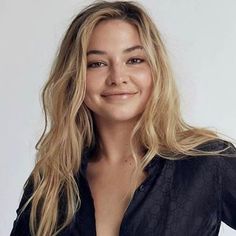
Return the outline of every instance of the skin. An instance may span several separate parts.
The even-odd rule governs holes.
[[[116,165],[130,159],[131,153],[129,142],[131,131],[144,109],[152,91],[152,81],[150,68],[144,49],[140,48],[142,44],[136,27],[129,23],[118,19],[100,22],[94,29],[90,38],[87,53],[86,93],[84,102],[88,108],[92,111],[100,137],[101,149],[98,156],[103,157],[101,161],[110,165]],[[124,50],[135,46],[140,46],[128,51]]]

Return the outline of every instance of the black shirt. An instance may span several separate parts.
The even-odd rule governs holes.
[[[148,176],[136,190],[134,196],[123,217],[120,228],[120,236],[203,236],[217,236],[219,232],[221,221],[236,230],[236,149],[231,143],[220,140],[216,140],[202,146],[202,150],[218,150],[225,147],[228,143],[232,146],[225,153],[233,154],[233,158],[224,156],[222,157],[202,156],[196,157],[187,156],[183,159],[179,160],[168,160],[156,155],[146,168]],[[90,189],[85,174],[90,152],[90,149],[84,152],[80,171],[76,177],[79,187],[81,199],[81,207],[74,216],[73,222],[58,235],[62,236],[95,236],[96,234],[94,205]],[[28,226],[29,218],[29,208],[14,220],[14,225],[10,236],[30,235]],[[26,188],[19,207],[17,213],[30,194],[30,191]]]

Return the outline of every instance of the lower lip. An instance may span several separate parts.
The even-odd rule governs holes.
[[[103,96],[103,98],[114,101],[119,100],[126,100],[134,96],[136,93],[132,94],[125,94],[113,95]]]

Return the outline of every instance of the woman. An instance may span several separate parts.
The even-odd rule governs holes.
[[[11,235],[35,235],[39,236],[58,235],[104,236],[199,235],[218,235],[221,220],[236,230],[236,150],[232,143],[221,138],[213,131],[188,125],[181,117],[178,92],[172,75],[166,51],[158,30],[142,6],[135,2],[121,1],[110,2],[100,1],[88,6],[79,13],[68,28],[61,45],[49,78],[42,95],[46,120],[45,129],[37,145],[37,162],[24,188],[24,194],[21,201]]]

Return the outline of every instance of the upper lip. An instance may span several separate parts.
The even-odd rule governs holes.
[[[127,94],[134,94],[138,92],[135,91],[106,91],[100,95],[105,96],[118,95]]]

